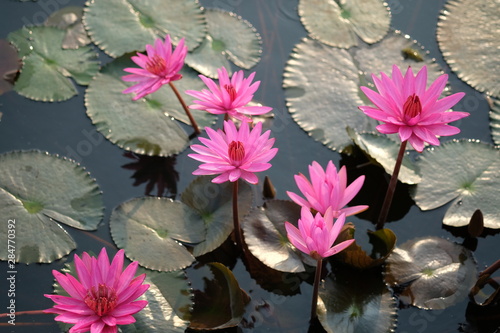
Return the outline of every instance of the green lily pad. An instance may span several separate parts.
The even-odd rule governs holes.
[[[232,202],[233,183],[227,182],[220,184],[211,183],[212,176],[201,176],[192,181],[181,195],[181,201],[195,211],[197,216],[201,216],[205,225],[206,231],[203,241],[194,247],[193,251],[193,255],[197,257],[216,249],[225,241],[234,229],[233,219]],[[238,189],[238,210],[240,222],[245,216],[249,212],[252,202],[252,188],[245,182],[239,180]]]
[[[500,44],[498,32],[500,28],[500,23],[498,19],[500,15],[500,7],[497,2],[486,0],[455,0],[447,2],[438,23],[437,36],[438,43],[445,59],[452,69],[462,80],[481,92],[485,92],[500,99],[500,68],[497,61]]]
[[[236,279],[231,271],[226,267],[219,263],[208,263],[204,270],[197,270],[202,276],[204,283],[204,290],[195,292],[194,306],[190,324],[190,328],[198,330],[210,330],[219,329],[237,326],[243,317],[245,305],[248,303],[248,297],[245,292],[241,290]]]
[[[309,33],[311,37],[331,46],[343,48],[348,48],[358,45],[358,36],[365,42],[370,44],[378,42],[387,34],[390,24],[390,14],[386,4],[379,0],[344,0],[340,1],[324,0],[300,0],[298,10],[301,21]]]
[[[432,237],[414,239],[406,242],[394,250],[387,260],[385,279],[391,285],[404,286],[399,298],[404,302],[420,308],[431,309],[443,309],[455,304],[465,298],[476,281],[477,271],[476,264],[471,251],[460,245],[441,238],[432,236]]]
[[[297,222],[300,217],[300,206],[291,201],[279,200],[271,200],[266,202],[265,207],[255,208],[252,209],[245,219],[242,225],[245,241],[251,253],[263,263],[269,267],[279,271],[296,273],[306,271],[302,259],[309,265],[315,266],[316,262],[307,255],[301,254],[301,251],[295,251],[288,239],[286,230],[284,226],[285,221],[288,221],[296,226]]]
[[[181,38],[186,38],[186,46],[191,50],[195,48],[200,44],[206,33],[206,27],[204,15],[198,1],[194,0],[179,1],[173,0],[93,0],[87,2],[83,20],[85,26],[93,42],[101,48],[104,52],[113,57],[117,57],[129,52],[145,49],[146,44],[153,44],[156,38],[164,38],[169,33],[175,45]]]
[[[500,228],[500,207],[497,200],[500,195],[500,151],[492,146],[478,141],[466,140],[453,140],[445,143],[440,146],[425,150],[417,164],[420,168],[422,180],[417,186],[413,197],[417,205],[423,210],[431,210],[452,201],[443,220],[443,224],[456,227],[467,225],[470,218],[478,208],[482,211],[484,218],[484,227],[495,229]]]
[[[389,290],[383,282],[379,270],[361,271],[350,268],[340,267],[334,273],[334,278],[331,274],[320,287],[317,312],[318,318],[326,331],[330,333],[379,333],[394,332],[396,325],[396,319],[397,305]]]
[[[388,174],[392,174],[401,143],[384,136],[374,133],[358,133],[350,128],[347,130],[349,135],[357,146],[364,152],[382,166]],[[409,184],[417,184],[421,179],[418,173],[418,169],[414,163],[413,164],[406,154],[403,158],[403,160],[398,178],[401,182]]]
[[[261,43],[261,38],[254,27],[247,21],[233,13],[214,9],[205,9],[205,15],[207,22],[207,34],[202,44],[197,48],[188,54],[186,58],[186,63],[191,67],[208,77],[217,78],[217,69],[224,66],[229,72],[230,67],[229,60],[238,66],[245,69],[249,69],[255,65],[260,61],[262,50]]]
[[[495,145],[500,145],[500,99],[494,98],[489,98],[490,106],[490,111],[489,115],[490,121],[490,126],[492,138]]]
[[[101,133],[112,142],[124,149],[140,154],[166,156],[178,153],[186,147],[189,141],[188,135],[178,122],[190,123],[172,89],[168,86],[164,86],[156,92],[136,101],[132,101],[132,95],[122,93],[129,85],[120,78],[127,73],[122,70],[127,67],[137,67],[130,59],[130,55],[125,55],[106,65],[90,84],[86,92],[85,99],[88,115]],[[203,82],[198,78],[196,72],[188,68],[184,68],[181,72],[183,79],[173,82],[188,104],[194,99],[182,92],[188,89],[201,90],[204,86]],[[214,116],[204,111],[192,110],[192,113],[200,127],[208,126],[212,123]]]
[[[195,216],[190,209],[181,203],[164,198],[143,197],[145,198],[136,198],[121,204],[113,210],[110,220],[111,235],[117,246],[124,249],[128,258],[139,261],[143,267],[163,271],[174,271],[189,266],[195,259],[187,249],[178,242],[191,243],[197,243],[203,240],[204,225],[201,219]]]
[[[14,88],[18,93],[30,99],[42,101],[61,101],[66,100],[77,94],[76,88],[70,77],[79,85],[87,85],[100,68],[96,53],[89,47],[82,47],[75,50],[65,49],[61,47],[65,35],[65,31],[52,27],[25,27],[8,35],[8,40],[16,46],[23,61],[23,66]]]
[[[69,7],[65,7],[51,14],[44,23],[45,26],[52,26],[66,31],[62,44],[62,49],[75,49],[90,44],[91,42],[90,38],[89,38],[82,22],[83,12],[83,7],[70,6]]]
[[[70,160],[38,151],[16,151],[0,155],[0,211],[6,222],[10,220],[15,221],[15,256],[16,262],[30,263],[34,262],[43,263],[48,263],[61,258],[76,248],[76,244],[72,237],[63,229],[60,223],[82,230],[95,230],[102,219],[104,207],[102,200],[102,195],[96,183],[82,167]],[[8,228],[0,228],[0,236],[7,245]],[[8,256],[6,245],[0,249],[0,260],[7,260]]]

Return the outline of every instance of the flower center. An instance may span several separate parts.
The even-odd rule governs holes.
[[[104,284],[100,284],[97,288],[94,286],[89,289],[85,298],[84,301],[87,306],[94,311],[96,315],[100,316],[104,316],[110,312],[115,308],[117,299],[116,293],[114,289]]]
[[[166,69],[166,63],[164,59],[158,55],[154,55],[153,57],[149,59],[146,63],[146,70],[156,75],[161,75]]]
[[[413,118],[420,114],[422,112],[422,108],[419,97],[415,94],[409,96],[404,104],[403,109],[403,114],[409,118]]]
[[[226,90],[230,97],[231,101],[234,101],[236,99],[237,93],[234,87],[230,84],[225,84],[227,85],[224,85],[225,90]]]
[[[240,163],[243,159],[245,155],[245,150],[242,142],[238,141],[232,141],[229,145],[228,150],[228,154],[231,160],[231,161]]]

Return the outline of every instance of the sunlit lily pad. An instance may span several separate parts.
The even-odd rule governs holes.
[[[285,272],[292,272],[296,273],[306,271],[301,258],[305,260],[308,265],[315,266],[315,261],[308,256],[299,254],[300,251],[295,252],[288,239],[284,224],[286,220],[295,225],[300,217],[300,206],[291,201],[277,200],[266,201],[265,207],[253,208],[243,222],[243,227],[245,241],[251,253],[266,265],[274,269]]]
[[[341,1],[325,0],[300,0],[298,9],[300,18],[305,27],[313,38],[334,47],[347,48],[358,45],[358,36],[365,42],[371,44],[380,41],[389,30],[390,22],[390,14],[385,3],[379,0],[345,0]]]
[[[390,284],[404,286],[399,299],[404,302],[424,309],[444,309],[464,299],[476,281],[477,270],[475,261],[471,252],[463,246],[438,237],[429,237],[410,240],[394,250],[387,260],[385,280]]]
[[[66,100],[77,94],[76,88],[70,77],[79,85],[87,85],[100,68],[96,53],[89,47],[83,47],[73,50],[61,48],[66,31],[51,27],[26,27],[9,34],[8,39],[18,48],[19,54],[22,58],[23,64],[20,75],[16,82],[14,89],[20,94],[33,100],[48,101],[61,101]]]
[[[500,66],[498,66],[498,51],[500,47],[500,20],[500,8],[498,1],[482,0],[452,0],[447,3],[438,23],[437,36],[438,43],[445,59],[452,69],[463,80],[479,91],[486,92],[500,99]]]
[[[217,68],[224,66],[230,74],[230,65],[229,60],[238,66],[245,69],[249,69],[259,62],[262,53],[261,44],[261,37],[250,23],[233,13],[220,10],[210,9],[205,9],[205,15],[207,22],[207,34],[202,44],[192,52],[187,55],[186,60],[187,64],[201,73],[212,78],[217,78]]]
[[[489,98],[490,106],[490,111],[489,115],[490,119],[490,125],[491,133],[493,141],[496,145],[500,145],[500,99],[494,98]]]
[[[0,213],[5,219],[4,228],[0,228],[0,237],[7,243],[7,220],[12,220],[15,227],[15,262],[31,263],[33,262],[48,263],[61,258],[76,248],[76,244],[72,237],[64,230],[60,223],[82,230],[95,230],[102,218],[104,208],[102,200],[102,195],[96,183],[83,168],[72,161],[42,152],[36,151],[21,152],[17,151],[0,155]],[[8,260],[7,246],[0,248],[0,260]]]
[[[66,31],[62,44],[62,49],[76,49],[82,46],[88,45],[91,41],[82,23],[83,7],[71,6],[69,7],[65,7],[51,14],[46,20],[45,25],[55,27]]]
[[[327,278],[319,290],[318,309],[317,308],[318,317],[325,330],[330,333],[379,333],[394,332],[396,325],[396,314],[397,308],[395,300],[388,288],[384,284],[379,271],[362,271],[341,267],[335,270],[334,275]]]
[[[176,44],[181,38],[185,38],[187,47],[191,50],[200,44],[206,33],[206,25],[202,10],[197,0],[187,0],[183,1],[173,0],[93,0],[87,2],[83,20],[85,26],[93,42],[101,48],[104,52],[113,57],[121,56],[125,53],[137,50],[144,50],[146,44],[153,44],[156,38],[164,38],[167,33],[171,35],[172,41]]]
[[[392,174],[401,143],[400,142],[396,142],[389,138],[375,133],[356,133],[353,129],[348,129],[349,136],[350,136],[356,145],[383,167],[388,174]],[[420,177],[418,174],[418,169],[415,164],[411,162],[407,154],[403,159],[403,160],[398,178],[400,181],[409,184],[415,184],[420,181]]]
[[[130,59],[130,55],[125,55],[106,65],[90,84],[86,92],[85,99],[88,115],[101,133],[112,142],[125,149],[139,154],[167,156],[182,151],[188,144],[188,135],[178,122],[189,123],[189,120],[172,90],[168,85],[162,87],[156,92],[136,101],[132,101],[132,95],[121,92],[129,86],[120,78],[126,73],[122,70],[127,67],[137,67]],[[188,68],[184,68],[181,72],[183,76],[182,80],[175,81],[175,85],[188,104],[193,100],[182,92],[188,89],[201,90],[204,86],[203,82],[198,78],[196,72]],[[204,111],[193,110],[192,113],[200,127],[209,126],[214,118],[214,116]]]
[[[417,164],[420,168],[422,180],[418,185],[413,196],[416,203],[422,210],[431,210],[452,201],[442,223],[455,227],[467,225],[475,210],[480,209],[484,215],[484,227],[496,229],[500,228],[500,207],[497,202],[500,195],[500,151],[490,145],[476,141],[465,140],[447,142],[438,147],[425,150]]]
[[[189,266],[195,259],[187,249],[178,242],[191,243],[197,243],[203,240],[204,225],[200,217],[195,215],[190,209],[180,202],[173,201],[167,198],[143,197],[145,198],[136,198],[121,204],[113,210],[110,220],[111,233],[114,241],[119,248],[123,248],[128,258],[139,261],[143,267],[163,271],[174,271]]]

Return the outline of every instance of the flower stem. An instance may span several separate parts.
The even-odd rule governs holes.
[[[319,258],[318,260],[317,258],[317,265],[315,274],[315,278],[313,288],[312,306],[311,309],[311,322],[317,315],[317,304],[319,285],[321,279],[323,262],[323,258]]]
[[[386,221],[388,214],[392,201],[397,184],[398,176],[404,155],[406,147],[407,141],[403,141],[401,144],[394,169],[392,174],[386,194],[378,219],[376,227],[377,230],[382,229]]]
[[[197,124],[189,109],[184,100],[175,86],[172,82],[169,82],[169,84],[174,93],[182,106],[185,112],[188,117],[195,132],[198,136],[201,133]]]
[[[14,313],[16,316],[26,314],[34,315],[39,314],[45,314],[47,313],[43,312],[45,310],[29,310],[27,311],[19,311]],[[0,318],[2,317],[6,317],[12,314],[10,313],[0,313]]]
[[[239,221],[238,206],[238,180],[236,180],[233,184],[233,216],[234,230],[237,246],[242,250],[244,250],[243,245],[243,240]]]

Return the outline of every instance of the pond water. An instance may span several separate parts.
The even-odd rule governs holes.
[[[105,212],[103,221],[96,232],[87,232],[66,228],[78,244],[76,253],[89,250],[97,254],[103,245],[113,249],[108,223],[112,209],[121,203],[132,198],[157,194],[156,186],[147,194],[147,181],[135,186],[134,171],[125,166],[135,161],[132,156],[107,140],[96,130],[84,109],[84,88],[79,87],[79,94],[66,102],[52,103],[34,102],[11,91],[0,96],[0,153],[16,150],[38,149],[74,159],[86,168],[97,181],[103,193]],[[300,172],[307,173],[307,166],[314,160],[325,166],[329,160],[349,166],[351,180],[358,174],[369,172],[377,179],[363,189],[360,196],[374,202],[373,198],[381,195],[380,185],[386,181],[386,176],[376,167],[358,168],[365,160],[340,155],[312,139],[293,121],[287,110],[282,85],[284,68],[294,46],[308,35],[299,19],[297,12],[298,0],[201,0],[202,5],[230,10],[252,23],[262,37],[263,47],[262,60],[251,70],[257,72],[256,78],[262,82],[255,99],[266,105],[273,107],[276,118],[272,128],[279,152],[272,162],[273,167],[266,172],[277,189],[277,199],[287,199],[286,190],[296,191],[292,176]],[[458,123],[461,133],[455,138],[469,138],[491,143],[488,116],[489,107],[485,98],[455,76],[444,61],[436,40],[436,26],[439,14],[445,4],[445,0],[389,0],[392,11],[391,26],[423,44],[431,56],[450,76],[449,82],[453,92],[464,91],[467,95],[454,109],[470,112],[471,116]],[[231,267],[240,285],[253,298],[239,327],[224,330],[231,332],[322,332],[320,325],[309,328],[309,311],[312,289],[311,281],[301,282],[298,293],[285,297],[261,288],[261,281],[248,273],[248,268],[242,260],[225,251],[218,251],[206,260],[218,260]],[[401,244],[410,239],[431,235],[443,237],[461,243],[460,230],[444,229],[442,223],[448,205],[424,213],[408,198],[408,187],[401,186],[401,192],[397,193],[388,225],[398,237],[397,244]],[[412,307],[399,309],[396,332],[491,332],[495,330],[479,330],[468,323],[465,316],[468,300],[464,300],[444,310],[426,311]],[[50,264],[17,265],[16,306],[18,311],[46,309],[53,303],[42,295],[52,293],[52,269],[60,270],[67,260],[73,260],[72,255]],[[9,32],[19,29],[27,23],[39,24],[50,12],[67,5],[83,5],[84,1],[59,0],[31,2],[4,0],[0,6],[0,38],[4,40]],[[173,158],[155,162],[169,167],[171,178],[163,195],[176,198],[195,177],[191,173],[198,165],[183,152]],[[0,332],[60,332],[51,315],[23,315],[17,317],[17,326],[5,326],[1,320]],[[479,271],[496,260],[500,251],[499,236],[492,233],[480,238],[475,255]],[[373,229],[369,211],[365,215],[350,218],[361,230]],[[0,261],[0,285],[4,286],[7,276],[7,264]],[[8,300],[2,286],[0,300],[0,313],[5,312]],[[108,62],[110,58],[100,53],[101,62]],[[360,232],[361,245],[369,243]],[[154,179],[155,175],[146,173],[145,179]],[[4,221],[13,217],[1,216]],[[196,275],[192,269],[187,272]]]

